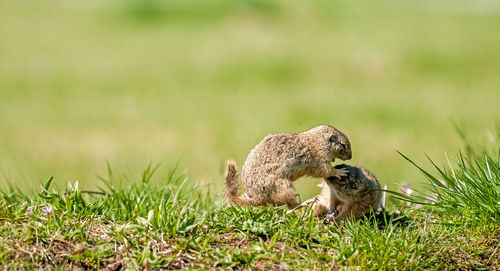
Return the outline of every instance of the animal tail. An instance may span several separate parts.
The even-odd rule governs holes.
[[[226,193],[227,198],[232,202],[237,204],[238,205],[242,205],[247,204],[247,201],[238,193],[239,187],[238,177],[237,175],[236,164],[233,160],[229,160],[226,165],[225,179]]]

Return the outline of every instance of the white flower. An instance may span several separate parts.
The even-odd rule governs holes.
[[[445,180],[439,179],[438,178],[439,183],[443,186],[441,187],[447,187],[447,182]],[[432,186],[436,188],[436,187],[440,187],[434,183],[432,183]]]
[[[424,197],[427,199],[427,200],[434,204],[436,202],[437,198],[437,194],[433,194],[429,196]]]
[[[403,193],[409,196],[411,196],[414,192],[414,190],[410,188],[410,186],[408,182],[406,182],[405,186],[401,189]]]
[[[51,205],[49,205],[43,208],[42,209],[42,210],[45,214],[46,215],[50,214],[52,212],[53,208]]]

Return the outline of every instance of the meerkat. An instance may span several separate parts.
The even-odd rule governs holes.
[[[348,173],[340,178],[332,177],[325,178],[321,185],[322,189],[321,193],[317,196],[304,202],[298,207],[302,207],[312,203],[315,216],[321,216],[329,212],[333,212],[340,211],[334,220],[338,222],[345,220],[351,217],[358,218],[371,211],[377,209],[382,197],[381,187],[377,179],[371,172],[366,169],[361,167],[342,164],[334,167],[338,170],[346,169]]]
[[[321,125],[299,134],[276,134],[267,136],[251,150],[242,168],[241,177],[244,192],[241,196],[238,192],[240,185],[237,178],[236,164],[231,160],[227,162],[225,176],[226,194],[230,201],[239,205],[249,204],[256,206],[274,205],[275,206],[286,205],[291,209],[298,205],[296,192],[292,182],[303,176],[308,176],[320,178],[326,178],[334,176],[340,178],[346,173],[343,169],[337,170],[330,164],[337,158],[343,160],[351,159],[352,155],[350,143],[346,135],[330,125]]]

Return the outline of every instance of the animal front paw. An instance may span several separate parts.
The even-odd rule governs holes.
[[[335,177],[341,179],[343,177],[348,176],[349,170],[348,170],[344,168],[340,169],[336,169],[336,173]]]

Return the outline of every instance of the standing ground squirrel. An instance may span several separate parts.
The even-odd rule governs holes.
[[[321,125],[299,134],[281,134],[269,135],[253,148],[249,154],[242,168],[241,178],[244,192],[242,196],[238,192],[239,186],[235,162],[228,161],[225,174],[226,194],[231,201],[239,205],[248,204],[256,206],[267,205],[286,205],[290,208],[297,206],[296,192],[292,182],[305,175],[319,178],[338,177],[345,175],[346,171],[334,169],[331,163],[337,158],[344,160],[351,159],[351,147],[347,136],[335,128],[327,125]]]
[[[325,178],[325,181],[321,184],[322,188],[320,195],[307,201],[302,204],[304,206],[313,202],[313,210],[315,215],[321,216],[329,212],[335,212],[340,209],[339,214],[335,217],[335,221],[338,222],[345,220],[351,217],[358,218],[367,213],[377,208],[382,196],[382,192],[376,190],[381,188],[379,182],[371,172],[364,168],[342,164],[335,166],[335,169],[340,170],[342,169],[347,170],[348,174],[340,178],[333,177]]]

